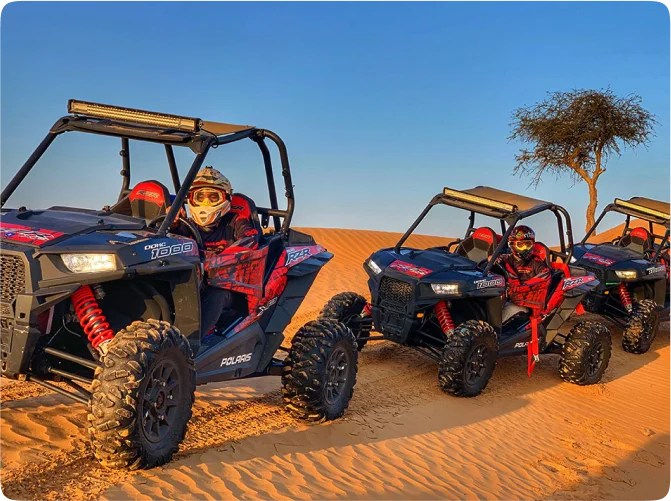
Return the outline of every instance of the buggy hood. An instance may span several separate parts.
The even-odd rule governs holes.
[[[91,210],[63,207],[53,207],[45,210],[27,210],[19,211],[14,209],[2,212],[0,219],[0,238],[4,241],[8,241],[34,247],[47,247],[64,242],[75,235],[90,234],[104,230],[141,230],[145,228],[145,221],[122,215]]]
[[[371,255],[364,265],[370,276],[375,279],[380,276],[391,276],[401,280],[416,283],[447,283],[458,284],[462,295],[466,293],[489,294],[498,294],[505,286],[505,282],[502,276],[491,273],[486,276],[474,261],[455,253],[449,252],[443,247],[437,247],[424,250],[401,248],[398,253],[392,248],[383,249]],[[376,275],[372,270],[369,261],[373,261],[382,271]]]
[[[608,243],[603,243],[596,245],[588,244],[575,246],[574,251],[574,256],[578,264],[600,267],[611,269],[619,268],[624,264],[626,267],[645,268],[649,266],[649,262],[642,253],[637,252],[631,249],[622,247]]]

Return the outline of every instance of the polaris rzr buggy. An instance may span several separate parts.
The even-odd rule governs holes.
[[[573,263],[597,275],[600,284],[583,299],[583,305],[587,311],[600,314],[614,322],[623,329],[622,346],[625,351],[640,354],[648,351],[656,334],[662,310],[669,310],[669,203],[635,196],[628,201],[617,199],[607,206],[583,239],[574,249]],[[621,235],[608,242],[596,244],[589,241],[602,219],[608,212],[617,212],[627,217]],[[641,226],[632,227],[632,218],[648,222],[648,228]],[[655,234],[655,224],[666,229],[663,235]]]
[[[611,338],[609,330],[599,323],[586,321],[577,324],[567,332],[560,332],[560,328],[580,304],[581,299],[599,283],[595,276],[570,265],[572,237],[570,217],[565,209],[555,204],[481,186],[461,191],[446,188],[435,196],[395,246],[377,251],[365,261],[364,267],[369,276],[370,304],[362,296],[349,292],[338,294],[329,301],[322,311],[321,318],[338,320],[349,326],[356,335],[359,350],[371,339],[384,339],[412,347],[439,363],[439,383],[446,393],[457,396],[476,396],[484,389],[493,373],[498,357],[519,355],[527,352],[530,375],[539,353],[558,353],[561,357],[559,369],[562,380],[581,385],[599,382],[610,360]],[[504,305],[506,301],[506,270],[494,261],[507,250],[508,237],[519,220],[550,210],[556,217],[560,240],[560,250],[552,251],[538,242],[533,252],[546,261],[552,272],[549,289],[537,290],[533,302],[531,293],[526,304],[529,308],[512,307],[516,313],[504,319]],[[465,237],[445,245],[421,250],[402,246],[434,206],[445,205],[470,211],[469,224]],[[489,227],[475,228],[475,214],[498,218],[501,225],[501,236]],[[381,334],[372,337],[372,329]]]
[[[185,436],[197,384],[267,375],[282,376],[283,399],[293,416],[312,420],[333,419],[342,415],[352,395],[358,363],[355,336],[341,323],[321,320],[308,323],[296,332],[290,351],[282,347],[283,333],[320,270],[333,256],[308,235],[289,229],[294,209],[294,194],[286,148],[280,137],[268,130],[71,100],[68,115],[59,120],[0,195],[3,206],[55,138],[65,132],[73,131],[121,137],[122,185],[117,202],[98,210],[57,206],[42,211],[24,207],[2,210],[0,221],[2,243],[1,312],[1,368],[3,377],[34,382],[88,406],[89,432],[95,455],[104,466],[138,468],[158,465],[168,462]],[[200,234],[188,219],[179,216],[190,186],[209,152],[214,148],[247,138],[256,143],[262,154],[271,207],[258,209],[249,197],[235,192],[230,209],[250,218],[262,236],[258,249],[228,254],[211,255],[205,252]],[[130,143],[136,140],[163,144],[176,195],[173,200],[166,186],[154,180],[143,181],[130,188]],[[223,312],[216,330],[201,332],[201,290],[205,285],[234,291],[235,307]],[[279,208],[267,138],[278,147],[287,202],[286,210]],[[173,146],[189,147],[196,156],[184,179],[180,181]],[[169,233],[177,218],[190,229],[192,239]],[[289,352],[284,361],[274,357],[278,349]]]

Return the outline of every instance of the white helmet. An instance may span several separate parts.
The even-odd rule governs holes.
[[[214,225],[230,210],[232,190],[229,180],[222,174],[211,166],[208,166],[199,171],[190,188],[187,203],[189,207],[192,218],[199,226],[206,228]]]

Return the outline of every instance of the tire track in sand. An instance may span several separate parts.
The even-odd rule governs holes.
[[[106,488],[140,477],[152,474],[152,470],[134,472],[104,469],[98,463],[87,440],[83,434],[80,446],[69,452],[43,453],[44,461],[23,464],[20,469],[4,470],[2,477],[2,490],[6,496],[15,499],[41,499],[52,501],[62,499],[85,500],[98,499]],[[387,343],[376,343],[365,356],[366,372],[360,373],[351,407],[343,419],[363,423],[362,418],[366,414],[392,408],[398,413],[426,398],[427,394],[441,394],[435,379],[435,364],[428,362],[413,350],[392,346]],[[304,427],[313,426],[294,419],[283,408],[280,390],[273,390],[260,397],[228,404],[224,407],[211,403],[195,408],[185,440],[171,463],[162,468],[174,467],[175,463],[190,456],[221,448],[229,443],[290,427]],[[397,358],[405,359],[404,370],[400,370],[388,361]]]

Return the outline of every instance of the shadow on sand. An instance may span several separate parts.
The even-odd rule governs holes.
[[[670,438],[668,434],[663,434],[652,438],[642,447],[628,455],[625,459],[615,464],[600,467],[596,472],[581,476],[580,480],[547,496],[547,499],[560,500],[592,500],[596,499],[611,500],[651,500],[662,499],[669,493],[670,481],[669,458],[669,444]],[[578,470],[578,474],[586,472]]]
[[[557,373],[558,356],[545,356],[530,380],[526,376],[526,358],[520,357],[501,360],[486,391],[475,399],[460,399],[447,396],[438,388],[436,364],[410,349],[384,342],[373,344],[361,353],[359,378],[350,409],[342,420],[318,426],[307,426],[291,418],[283,411],[278,379],[244,380],[230,384],[222,383],[200,387],[193,418],[186,439],[174,461],[161,470],[161,474],[179,470],[193,456],[224,450],[214,460],[214,464],[225,465],[229,460],[266,459],[299,448],[305,452],[305,446],[314,442],[316,450],[324,449],[325,434],[329,448],[366,446],[384,440],[416,437],[427,434],[440,433],[520,412],[531,402],[527,395],[543,393],[562,383]],[[39,499],[54,491],[66,498],[92,499],[99,493],[121,481],[129,481],[137,475],[126,472],[112,475],[97,465],[88,446],[45,456],[46,462],[3,479],[3,490],[9,498]],[[664,322],[650,352],[642,355],[632,355],[621,352],[621,333],[613,328],[613,358],[603,384],[614,381],[651,363],[659,357],[657,351],[669,345],[668,322]],[[11,423],[10,413],[51,411],[63,412],[64,404],[85,424],[85,407],[80,404],[71,404],[64,397],[49,395],[31,399],[3,402],[2,427]],[[425,418],[412,423],[411,429],[404,427],[404,416],[423,404]],[[77,486],[80,478],[99,478],[88,494]],[[237,445],[249,444],[248,452],[236,453],[234,458],[224,451],[236,449]],[[254,438],[273,433],[273,445],[269,446]],[[568,385],[579,400],[580,392],[590,389]],[[436,412],[441,414],[441,420],[430,419]],[[208,493],[217,499],[217,490]],[[159,471],[144,473],[153,477]]]

